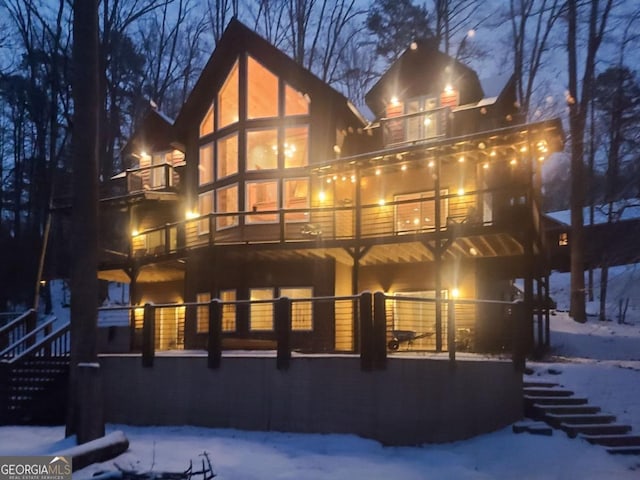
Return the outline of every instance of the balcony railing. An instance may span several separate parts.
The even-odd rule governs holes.
[[[450,109],[448,106],[434,109],[381,119],[381,124],[383,131],[383,140],[385,145],[391,145],[416,142],[439,138],[446,136]]]
[[[491,189],[460,193],[373,204],[297,209],[284,209],[256,212],[240,212],[216,213],[165,225],[140,232],[132,238],[131,253],[134,257],[155,256],[175,253],[181,250],[215,245],[284,243],[301,243],[315,241],[332,241],[392,237],[436,232],[436,201],[440,202],[439,231],[446,235],[466,229],[477,234],[481,228],[498,224],[516,231],[527,216],[522,215],[522,205],[512,205],[501,201],[497,206],[494,199],[506,190]],[[251,223],[254,215],[272,218],[273,222]]]
[[[173,165],[166,163],[148,166],[140,168],[130,169],[125,172],[126,176],[127,193],[135,193],[152,190],[158,191],[161,190],[167,190],[178,186],[179,182],[179,177]]]

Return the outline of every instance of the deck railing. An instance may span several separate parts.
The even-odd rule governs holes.
[[[450,107],[442,107],[382,119],[380,121],[383,133],[384,144],[388,146],[406,143],[415,143],[440,138],[446,136],[449,116],[451,110]]]
[[[258,212],[264,217],[273,218],[273,222],[251,223],[251,217],[256,216],[256,212],[240,212],[214,213],[141,231],[133,237],[131,253],[133,257],[155,256],[175,253],[181,250],[214,245],[264,243],[294,243],[390,237],[436,232],[435,204],[438,200],[441,205],[440,231],[460,233],[460,229],[484,227],[494,225],[501,221],[517,230],[516,223],[523,219],[521,215],[509,215],[510,210],[516,211],[521,205],[508,205],[500,210],[494,203],[495,194],[507,194],[507,189],[485,189],[473,191],[462,191],[418,198],[384,201],[359,205],[270,210]]]
[[[179,182],[179,177],[173,166],[167,162],[162,164],[146,166],[141,168],[129,169],[125,171],[127,188],[128,193],[135,193],[150,190],[165,190],[177,186]]]
[[[9,314],[14,317],[0,328],[0,350],[3,350],[16,342],[25,336],[30,331],[36,327],[37,319],[37,313],[32,309],[17,315],[13,314]]]
[[[359,295],[338,297],[289,298],[283,297],[266,300],[241,300],[228,302],[215,299],[210,302],[196,302],[176,304],[147,304],[135,307],[111,307],[100,309],[101,323],[108,316],[118,315],[118,323],[129,320],[133,326],[134,345],[142,352],[143,366],[152,367],[156,351],[184,349],[186,312],[192,311],[199,333],[207,339],[203,344],[208,352],[209,368],[218,368],[223,361],[221,351],[232,349],[252,350],[276,350],[277,368],[288,369],[292,352],[358,354],[364,370],[385,368],[387,355],[406,351],[447,352],[450,361],[455,363],[457,351],[474,351],[475,324],[468,319],[469,312],[482,305],[495,307],[509,318],[508,342],[515,368],[523,368],[529,328],[522,303],[471,299],[423,298],[387,295],[381,292],[364,292]],[[243,311],[250,314],[249,328],[229,328],[227,313],[238,314]],[[316,315],[324,307],[328,307],[333,314]],[[252,321],[260,327],[252,330]],[[439,308],[441,313],[439,322],[436,312]]]

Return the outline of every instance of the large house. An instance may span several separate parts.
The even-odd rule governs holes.
[[[528,318],[532,323],[534,295],[544,295],[548,270],[539,208],[541,162],[564,146],[559,119],[525,124],[518,110],[513,80],[482,83],[473,69],[438,51],[434,41],[414,42],[381,77],[365,98],[376,119],[369,123],[347,99],[241,23],[233,19],[175,121],[152,109],[124,151],[132,167],[113,178],[114,193],[101,201],[105,217],[126,219],[126,238],[106,247],[100,269],[101,279],[130,282],[131,305],[170,304],[156,321],[158,349],[205,348],[209,318],[204,303],[216,298],[223,302],[222,324],[225,339],[238,347],[273,340],[273,298],[292,298],[293,347],[315,351],[352,351],[358,348],[357,306],[348,298],[362,291],[382,291],[393,297],[386,309],[389,347],[439,351],[447,348],[447,299],[456,298],[480,301],[456,303],[456,344],[475,351],[502,349],[509,342],[510,320],[501,306],[479,300],[513,300],[513,279],[522,278]],[[136,347],[142,327],[142,308],[131,317],[132,345]]]

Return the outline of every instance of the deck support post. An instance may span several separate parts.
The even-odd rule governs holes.
[[[277,340],[277,357],[276,366],[278,370],[286,370],[289,368],[291,359],[291,300],[287,297],[281,297],[276,301],[275,308],[275,324]]]
[[[387,356],[386,318],[386,300],[384,292],[375,292],[373,299],[374,301],[373,316],[373,368],[382,370],[386,368]]]
[[[365,371],[372,370],[373,366],[373,320],[372,296],[371,292],[366,291],[361,293],[359,296],[359,321],[358,321],[360,328],[360,349],[361,369]]]
[[[221,341],[222,333],[221,310],[221,305],[219,299],[212,299],[209,304],[208,333],[208,355],[207,366],[211,369],[219,369],[221,362]]]
[[[150,303],[146,303],[144,306],[143,331],[142,348],[142,367],[153,367],[155,352],[155,313],[156,307]]]
[[[447,315],[447,344],[449,359],[452,365],[455,365],[456,355],[456,346],[455,335],[456,331],[455,320],[455,300],[449,298],[448,302]]]

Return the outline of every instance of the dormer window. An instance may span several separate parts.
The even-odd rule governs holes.
[[[444,109],[439,108],[439,97],[432,96],[422,96],[403,101],[393,98],[386,107],[385,136],[385,145],[425,140],[444,135],[445,123],[443,116]]]

